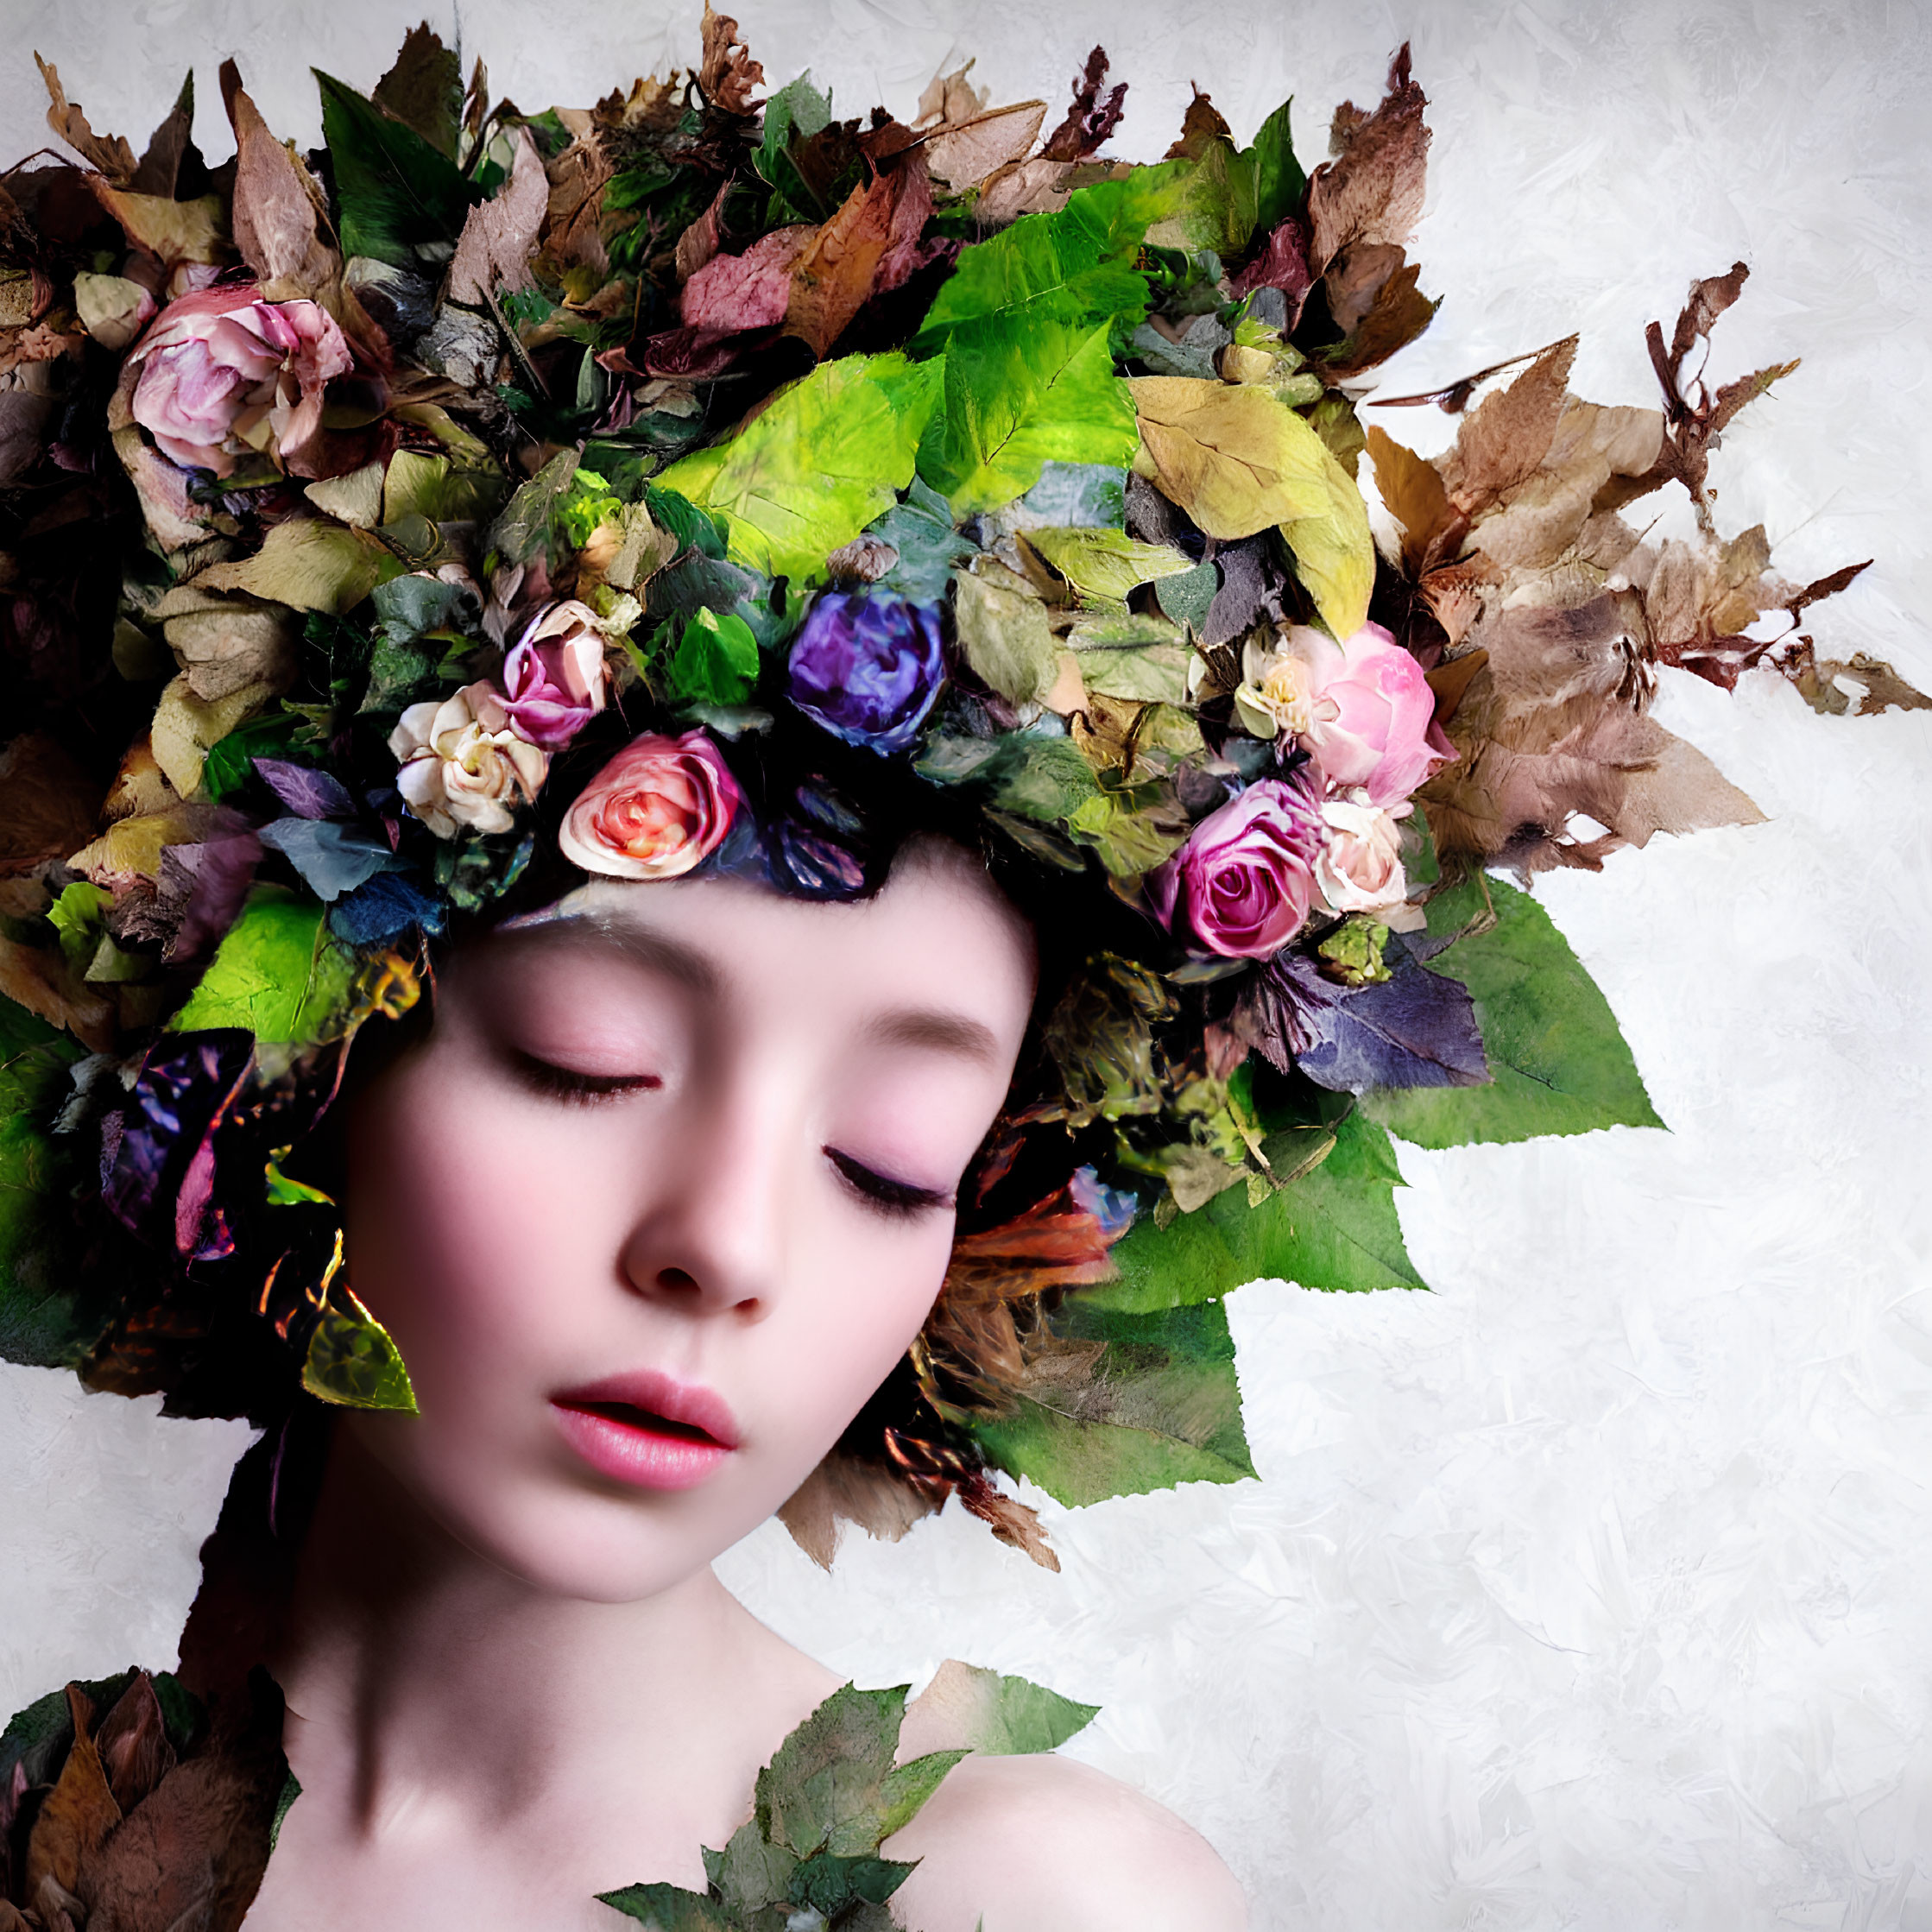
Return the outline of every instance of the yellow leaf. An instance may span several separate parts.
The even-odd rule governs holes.
[[[1250,536],[1274,524],[1324,516],[1330,509],[1329,457],[1319,437],[1299,416],[1263,389],[1194,378],[1141,377],[1127,382],[1139,418],[1141,443],[1133,467],[1185,511],[1204,534],[1225,540]]]
[[[300,609],[344,614],[367,596],[378,583],[400,572],[401,566],[381,542],[366,534],[321,519],[292,518],[271,528],[259,552],[243,559],[211,565],[193,581],[199,589],[243,591]]]
[[[1310,594],[1323,622],[1338,640],[1348,638],[1366,622],[1375,576],[1375,554],[1365,502],[1352,477],[1317,439],[1323,463],[1322,475],[1328,500],[1323,513],[1283,522],[1282,534],[1294,556],[1297,575]]]
[[[268,686],[258,685],[243,687],[209,703],[194,697],[186,673],[174,678],[164,689],[151,727],[151,743],[155,761],[178,794],[190,798],[199,786],[203,767],[209,749],[275,695]]]

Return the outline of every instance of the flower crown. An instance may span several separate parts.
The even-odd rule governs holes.
[[[1658,1123],[1605,1001],[1518,877],[1757,811],[1648,711],[1662,666],[1731,685],[1754,666],[1783,672],[1822,710],[1926,702],[1878,664],[1819,662],[1802,615],[1856,570],[1799,589],[1772,577],[1762,530],[1719,538],[1704,483],[1717,433],[1789,364],[1709,390],[1691,369],[1746,269],[1697,283],[1670,340],[1651,328],[1663,408],[1599,407],[1567,393],[1574,338],[1426,396],[1461,419],[1454,448],[1426,461],[1358,417],[1365,374],[1423,331],[1435,310],[1404,247],[1420,212],[1428,134],[1405,48],[1379,107],[1337,111],[1329,160],[1304,176],[1281,108],[1243,145],[1198,92],[1163,161],[1133,167],[1100,155],[1126,106],[1097,48],[1051,131],[1042,101],[994,107],[963,69],[933,82],[914,119],[842,120],[807,76],[768,94],[731,21],[706,10],[700,72],[526,116],[419,28],[370,98],[321,75],[326,153],[306,164],[268,131],[230,64],[221,75],[237,158],[212,173],[192,145],[189,90],[138,161],[50,85],[54,130],[80,156],[0,176],[0,494],[14,734],[0,760],[0,1020],[7,1093],[0,1348],[194,1412],[269,1412],[291,1380],[329,1403],[411,1406],[406,1368],[348,1282],[334,1203],[298,1170],[360,1026],[409,1011],[439,939],[590,874],[646,881],[718,870],[820,899],[875,891],[906,837],[941,828],[982,849],[1059,961],[1008,1104],[969,1174],[946,1286],[912,1354],[786,1516],[823,1560],[844,1516],[889,1534],[950,1494],[1049,1563],[1035,1518],[988,1474],[1025,1475],[1064,1503],[1249,1473],[1223,1296],[1258,1276],[1336,1290],[1418,1285],[1394,1214],[1392,1133],[1428,1146]],[[1698,537],[1646,542],[1619,513],[1667,483],[1689,492]]]

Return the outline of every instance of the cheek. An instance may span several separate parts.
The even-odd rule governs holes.
[[[453,1384],[487,1379],[495,1362],[527,1352],[540,1325],[533,1319],[549,1281],[581,1271],[593,1230],[581,1207],[584,1177],[546,1136],[505,1133],[500,1112],[462,1069],[432,1060],[403,1073],[359,1105],[351,1122],[346,1253],[355,1291],[393,1333],[425,1403]]]

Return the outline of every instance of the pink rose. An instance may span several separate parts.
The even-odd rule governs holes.
[[[1384,807],[1401,803],[1439,767],[1457,754],[1434,720],[1435,697],[1417,662],[1381,627],[1370,622],[1340,644],[1311,628],[1296,627],[1269,653],[1249,652],[1245,666],[1243,720],[1251,710],[1272,714],[1310,754],[1331,786],[1364,788],[1369,804]],[[1270,698],[1292,687],[1298,703],[1291,709]]]
[[[313,439],[321,426],[325,386],[351,369],[353,359],[341,330],[328,313],[311,300],[266,302],[253,284],[213,287],[183,296],[163,309],[137,342],[127,362],[140,371],[131,401],[132,414],[153,435],[159,448],[176,464],[228,476],[240,456],[252,451],[285,460]]]
[[[439,837],[452,839],[464,824],[485,833],[507,831],[514,825],[512,808],[519,797],[531,801],[547,773],[548,757],[513,733],[501,693],[484,680],[462,688],[445,700],[420,702],[404,710],[388,742],[400,763],[396,786],[409,810]]]
[[[1269,958],[1291,941],[1307,918],[1314,892],[1313,866],[1323,843],[1324,829],[1312,785],[1299,773],[1290,780],[1260,780],[1195,825],[1181,849],[1151,881],[1159,908],[1171,930],[1226,957]]]
[[[605,704],[607,674],[604,661],[604,639],[593,610],[573,598],[549,606],[532,620],[505,660],[502,674],[506,709],[516,734],[533,744],[553,750],[565,745]]]
[[[678,738],[648,733],[635,739],[609,762],[571,807],[557,836],[561,854],[587,872],[615,878],[659,881],[688,874],[723,842],[742,801],[742,793],[713,742],[696,729]]]

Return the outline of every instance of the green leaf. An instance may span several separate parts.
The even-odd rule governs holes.
[[[1086,690],[1137,702],[1184,706],[1188,699],[1187,685],[1194,654],[1179,628],[1152,614],[1128,613],[1082,620],[1069,634],[1065,642],[1076,654]]]
[[[914,603],[930,603],[943,599],[950,581],[953,565],[975,553],[975,546],[957,531],[945,500],[915,475],[906,498],[868,527],[867,534],[894,546],[900,559],[881,581]]]
[[[1243,1433],[1233,1347],[1223,1307],[1215,1300],[1145,1315],[1125,1314],[1091,1304],[1084,1296],[1070,1297],[1054,1323],[1055,1331],[1072,1342],[1101,1340],[1106,1346],[1089,1380],[1036,1381],[1032,1395],[1019,1397],[1011,1414],[971,1419],[970,1430],[990,1460],[1010,1473],[1032,1480],[1064,1505],[1080,1506],[1115,1495],[1145,1493],[1191,1481],[1234,1482],[1254,1474]]]
[[[1151,810],[1136,793],[1095,792],[1065,817],[1066,826],[1082,842],[1095,849],[1108,872],[1116,877],[1136,878],[1159,867],[1184,843],[1189,827],[1184,812],[1171,798],[1161,797]]]
[[[166,1025],[168,1031],[185,1032],[238,1027],[252,1032],[261,1042],[305,1045],[338,1037],[348,1012],[354,957],[331,939],[325,927],[325,908],[319,902],[269,885],[252,889],[239,917],[225,935],[195,990]]]
[[[748,1919],[763,1908],[789,1900],[791,1878],[799,1861],[792,1852],[766,1840],[754,1817],[738,1828],[722,1852],[703,1848],[708,1878],[720,1904],[731,1914]]]
[[[898,352],[828,361],[784,391],[729,441],[685,458],[660,473],[660,485],[727,519],[728,555],[734,560],[774,576],[822,577],[826,555],[847,544],[887,508],[912,480],[915,452],[937,401],[943,367],[933,363],[914,364]]]
[[[830,1846],[831,1852],[852,1858],[876,1850],[878,1844],[903,1828],[919,1812],[955,1765],[969,1752],[963,1747],[928,1753],[890,1771],[881,1782],[878,1803],[869,1815],[847,1822],[833,1833]]]
[[[1204,562],[1184,572],[1162,579],[1154,596],[1165,616],[1197,635],[1204,629],[1208,612],[1219,589],[1219,571],[1213,562]]]
[[[1122,529],[1110,528],[1050,527],[1030,530],[1023,540],[1085,597],[1123,603],[1140,584],[1189,572],[1195,567],[1189,559],[1173,546],[1147,543],[1128,537]]]
[[[1246,1191],[1231,1189],[1163,1228],[1144,1215],[1111,1250],[1120,1278],[1082,1293],[1096,1305],[1137,1312],[1207,1301],[1256,1279],[1279,1279],[1314,1290],[1351,1291],[1426,1286],[1407,1256],[1392,1196],[1402,1180],[1386,1134],[1373,1122],[1352,1113],[1334,1124],[1334,1147],[1310,1171],[1251,1206]],[[1290,1172],[1319,1148],[1325,1135],[1291,1133],[1271,1137],[1263,1146],[1278,1172]]]
[[[1002,740],[979,774],[991,783],[991,802],[998,810],[1035,821],[1050,822],[1066,818],[1098,790],[1098,780],[1083,752],[1068,738],[1013,735]]]
[[[1148,244],[1190,252],[1205,249],[1222,256],[1236,256],[1244,250],[1256,227],[1256,172],[1253,153],[1239,153],[1225,137],[1211,140],[1180,180],[1173,210],[1147,231]]]
[[[1148,284],[1133,264],[1148,224],[1169,205],[1180,163],[1137,169],[1125,180],[1100,182],[1076,192],[1060,212],[1024,217],[986,242],[967,248],[937,297],[912,346],[915,353],[944,350],[947,362],[944,395],[919,452],[919,473],[949,498],[957,517],[1000,507],[1032,489],[1047,462],[1113,465],[1132,461],[1135,445],[1129,407],[1113,374],[1112,342],[1131,333],[1148,306]]]
[[[755,1819],[765,1837],[805,1859],[832,1847],[847,1855],[876,1850],[879,1840],[856,1846],[850,1842],[850,1827],[863,1823],[879,1810],[881,1786],[891,1770],[905,1708],[906,1686],[862,1691],[848,1683],[835,1692],[789,1734],[755,1782]]]
[[[457,241],[470,206],[482,197],[452,161],[414,129],[387,114],[358,92],[319,70],[313,69],[321,93],[324,136],[331,157],[344,255],[369,256],[399,267],[417,268],[428,258],[418,253],[420,245]]]
[[[1107,180],[1079,189],[1059,212],[1025,216],[988,240],[963,249],[952,274],[938,294],[912,346],[915,353],[949,349],[969,325],[993,321],[1007,328],[1027,318],[1082,324],[1105,318],[1139,320],[1148,302],[1147,284],[1133,265],[1147,228],[1170,205],[1185,162],[1135,168],[1126,179]]]
[[[546,542],[557,508],[570,491],[580,453],[572,447],[560,451],[515,490],[489,529],[487,546],[511,563],[527,562]]]
[[[249,785],[254,775],[254,756],[284,757],[293,748],[302,720],[287,711],[272,713],[249,721],[218,741],[210,750],[204,766],[202,782],[212,802],[224,803]]]
[[[1051,633],[1045,607],[1039,597],[1009,582],[1006,584],[963,570],[956,574],[954,611],[957,636],[969,666],[986,686],[1016,705],[1033,702],[1051,689],[1057,673],[1059,647]]]
[[[789,1896],[791,1904],[811,1908],[830,1917],[855,1904],[882,1904],[915,1869],[916,1862],[886,1860],[874,1856],[845,1857],[823,1854],[796,1866]]]
[[[1323,622],[1338,640],[1350,637],[1366,622],[1376,572],[1376,557],[1365,502],[1350,470],[1317,442],[1323,459],[1320,472],[1328,507],[1319,514],[1282,522],[1281,532],[1295,560],[1296,572],[1313,598]]]
[[[1527,894],[1480,874],[1429,902],[1429,931],[1436,938],[1449,938],[1493,911],[1494,925],[1455,938],[1426,963],[1430,970],[1462,982],[1474,1000],[1493,1083],[1460,1089],[1372,1090],[1361,1102],[1367,1113],[1404,1139],[1431,1149],[1481,1141],[1512,1142],[1545,1134],[1576,1133],[1613,1126],[1662,1127],[1607,1001],[1539,905]]]
[[[764,105],[761,146],[754,161],[762,180],[775,186],[779,180],[778,162],[786,155],[793,138],[805,139],[823,130],[830,122],[830,97],[811,85],[809,70],[768,97]]]
[[[117,1285],[79,1273],[66,1260],[58,1215],[71,1183],[66,1146],[51,1134],[49,1116],[71,1090],[69,1070],[85,1051],[62,1033],[7,999],[0,998],[0,1357],[39,1366],[71,1367],[85,1356],[107,1324]]]
[[[1138,444],[1133,410],[1126,388],[1114,375],[1109,325],[1104,321],[1085,326],[1043,319],[983,329],[951,347],[945,360],[943,398],[919,452],[919,472],[947,497],[957,518],[998,508],[1032,489],[1049,460],[1091,465],[1131,463]]]
[[[739,616],[701,608],[687,619],[667,669],[667,693],[674,703],[733,706],[745,702],[756,679],[759,667],[759,646],[748,624]]]
[[[1294,154],[1290,128],[1291,99],[1285,102],[1264,122],[1246,156],[1251,157],[1254,177],[1254,230],[1264,237],[1299,207],[1306,186],[1305,176]]]
[[[389,1335],[339,1279],[331,1287],[305,1357],[302,1381],[306,1392],[331,1405],[416,1414],[417,1405],[410,1380],[399,1349]]]
[[[703,1895],[666,1884],[636,1885],[596,1895],[599,1901],[640,1923],[650,1932],[739,1932],[718,1905]]]
[[[1038,1754],[1054,1750],[1091,1722],[1101,1707],[1082,1704],[1024,1678],[947,1660],[916,1702],[919,1708],[935,1707],[943,1713],[950,1733],[963,1737],[972,1750],[984,1755]]]

